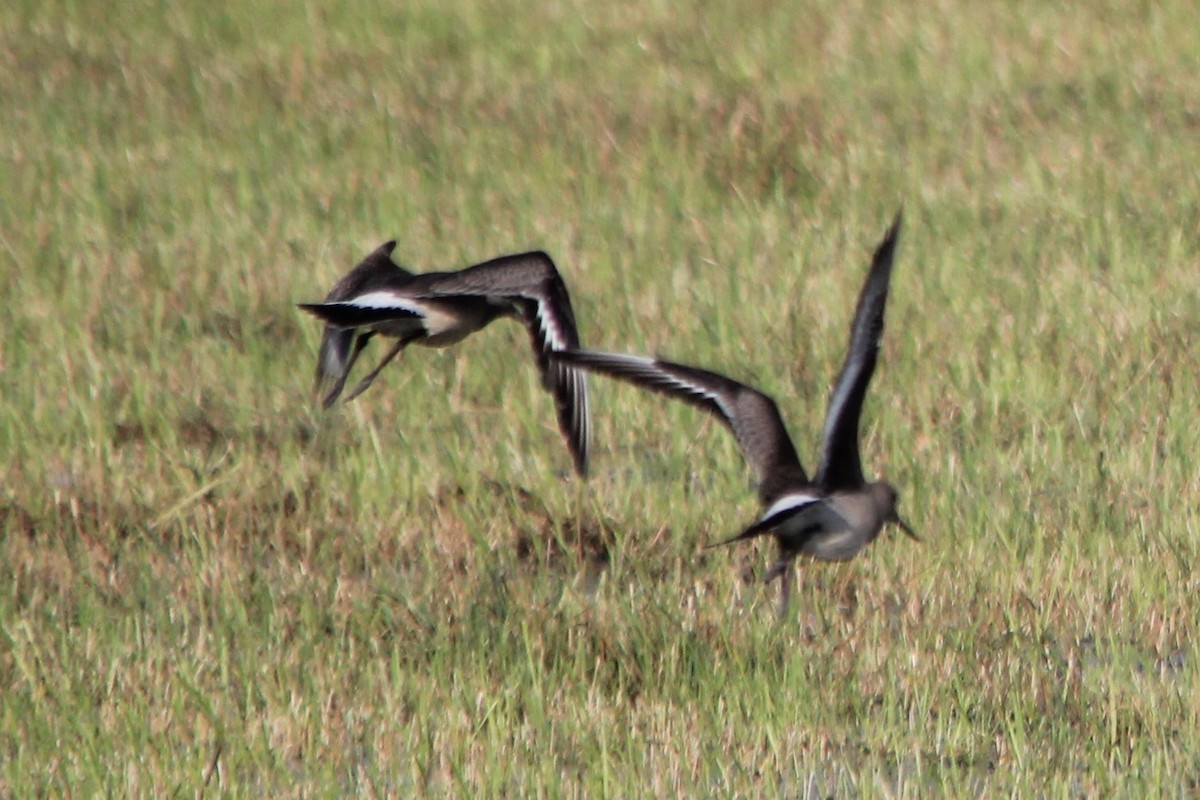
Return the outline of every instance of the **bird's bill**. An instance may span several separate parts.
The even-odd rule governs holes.
[[[900,527],[906,535],[915,541],[920,542],[922,541],[918,535],[914,531],[903,519],[897,515],[894,516],[892,521]]]

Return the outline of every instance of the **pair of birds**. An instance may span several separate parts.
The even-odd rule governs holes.
[[[300,305],[326,323],[317,366],[317,387],[327,408],[342,394],[350,371],[372,337],[378,334],[397,340],[383,358],[346,397],[347,402],[368,389],[384,367],[408,345],[449,346],[500,317],[517,317],[528,329],[544,386],[554,397],[559,425],[580,476],[587,476],[590,430],[587,388],[582,371],[596,371],[681,400],[714,414],[733,431],[744,456],[757,476],[759,499],[764,509],[757,521],[715,547],[771,533],[778,544],[778,558],[766,573],[765,581],[781,578],[780,609],[787,612],[794,579],[792,564],[800,553],[821,560],[848,560],[878,536],[885,523],[895,523],[915,541],[918,537],[897,512],[897,492],[887,481],[868,482],[863,474],[858,444],[861,409],[877,360],[901,217],[899,213],[876,249],[856,307],[846,358],[833,390],[825,422],[821,457],[816,473],[811,479],[803,467],[773,399],[754,388],[712,371],[658,359],[582,350],[567,289],[550,256],[538,251],[502,257],[453,272],[411,273],[391,261],[395,241],[380,246],[337,283],[322,303]]]

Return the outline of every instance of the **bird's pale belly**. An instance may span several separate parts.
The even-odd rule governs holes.
[[[812,513],[802,514],[787,521],[777,530],[776,535],[781,542],[789,542],[801,552],[817,559],[838,561],[852,558],[870,538],[858,530],[837,513],[830,513],[831,509],[812,506]]]
[[[822,530],[808,537],[801,547],[801,552],[818,559],[832,561],[848,560],[855,556],[870,539],[860,532],[847,527],[836,530]]]
[[[418,343],[432,347],[442,347],[454,344],[484,327],[499,315],[502,307],[489,301],[473,299],[473,303],[462,301],[451,303],[428,302],[422,322],[425,335]]]
[[[852,558],[878,535],[880,525],[872,529],[851,523],[838,516],[830,514],[823,517],[817,525],[798,526],[796,531],[781,530],[784,537],[800,542],[800,551],[814,558],[831,561],[847,560]]]
[[[378,333],[388,336],[405,339],[416,338],[416,343],[432,347],[442,347],[455,344],[486,325],[490,319],[481,314],[465,313],[455,313],[455,310],[445,310],[435,307],[429,307],[423,316],[416,318],[406,318],[377,323],[371,327]]]

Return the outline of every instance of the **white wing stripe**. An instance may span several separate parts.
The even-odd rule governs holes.
[[[663,379],[672,385],[709,400],[715,403],[726,418],[732,421],[733,417],[731,410],[727,405],[723,396],[704,387],[683,380],[663,372],[659,372]]]
[[[771,505],[762,515],[761,519],[765,520],[775,515],[788,510],[801,508],[815,503],[820,502],[820,498],[811,494],[803,493],[794,493],[782,496]]]
[[[563,350],[568,348],[565,338],[562,334],[561,326],[556,316],[550,312],[549,305],[539,298],[535,304],[535,312],[543,340],[549,344],[551,350]]]
[[[658,364],[654,358],[609,353],[599,354],[601,358],[596,359],[595,363],[618,367],[653,383],[657,383],[665,388],[676,389],[701,397],[715,403],[724,417],[732,422],[735,415],[727,403],[725,396],[701,385],[686,380],[675,375]]]
[[[374,291],[356,297],[350,300],[325,304],[329,305],[376,309],[400,309],[409,311],[420,316],[425,316],[426,308],[417,301],[402,297],[392,292],[384,291]]]
[[[681,390],[685,393],[698,396],[715,403],[726,418],[732,420],[734,416],[725,396],[703,385],[692,382],[678,376],[662,366],[653,358],[613,353],[592,353],[588,363],[613,370],[615,373],[638,378],[652,385],[657,385],[668,390]]]

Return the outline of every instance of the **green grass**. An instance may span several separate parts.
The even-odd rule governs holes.
[[[464,796],[1188,796],[1200,781],[1200,415],[1200,170],[1200,47],[1191,3],[515,3],[106,3],[13,1],[0,6],[0,299],[5,307],[0,373],[0,796]],[[450,351],[411,350],[357,402],[323,414],[308,394],[320,329],[293,304],[319,298],[345,269],[388,237],[415,269],[453,268],[505,252],[544,247],[570,284],[586,345],[659,354],[721,370],[775,394],[809,466],[869,252],[900,203],[906,211],[882,359],[865,412],[864,461],[902,489],[902,509],[926,544],[887,535],[851,564],[805,566],[791,623],[775,624],[772,588],[757,584],[769,547],[703,551],[757,513],[748,473],[728,432],[701,413],[595,378],[594,479],[576,482],[518,325],[498,324]]]

